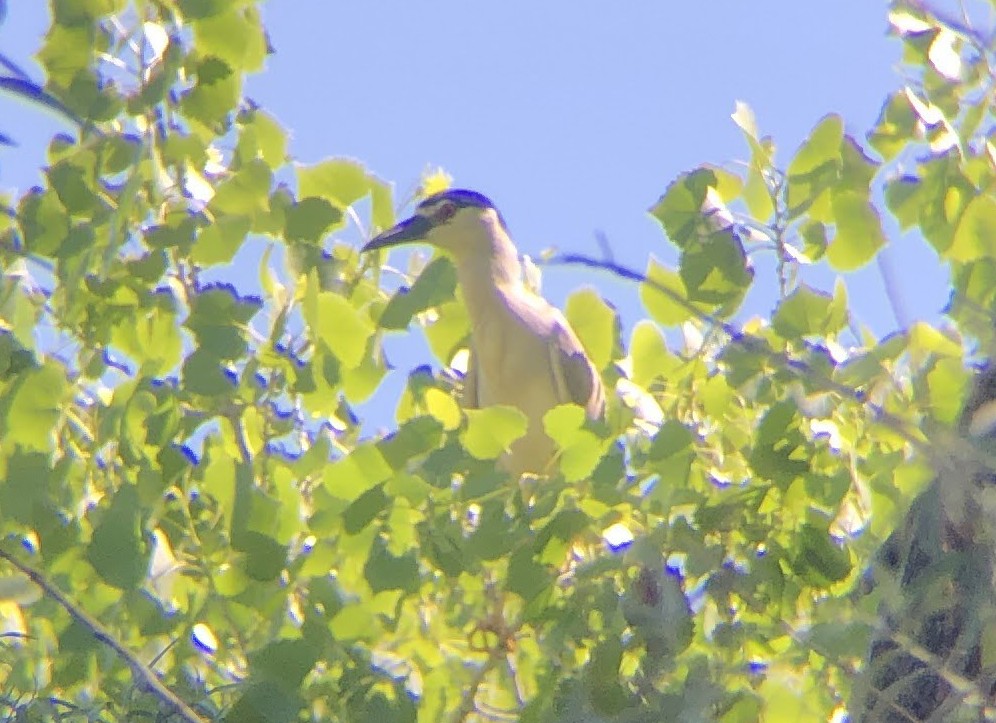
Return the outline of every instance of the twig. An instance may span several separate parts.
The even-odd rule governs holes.
[[[41,588],[43,592],[65,610],[76,623],[89,630],[94,638],[106,645],[129,666],[138,687],[149,691],[165,705],[171,709],[187,723],[206,723],[190,707],[160,681],[156,674],[118,641],[97,621],[73,602],[57,588],[40,572],[20,561],[0,547],[0,558],[6,560]]]

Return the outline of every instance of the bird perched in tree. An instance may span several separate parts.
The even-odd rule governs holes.
[[[360,251],[366,252],[408,243],[427,243],[448,252],[454,260],[471,324],[470,360],[464,382],[463,405],[469,409],[498,404],[514,406],[525,414],[528,424],[526,434],[513,443],[501,466],[514,474],[547,472],[557,447],[543,430],[543,415],[556,405],[567,403],[582,405],[590,419],[602,417],[606,399],[602,380],[564,314],[524,284],[521,264],[504,219],[487,197],[471,190],[452,189],[427,197],[416,207],[414,215],[372,239]]]

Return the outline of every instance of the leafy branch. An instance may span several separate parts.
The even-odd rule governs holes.
[[[155,673],[117,640],[107,629],[64,594],[40,572],[19,560],[0,546],[0,557],[8,562],[38,586],[51,599],[64,609],[75,622],[90,632],[94,638],[108,647],[128,666],[139,688],[149,691],[167,708],[175,712],[186,723],[204,723],[203,719],[161,682]]]

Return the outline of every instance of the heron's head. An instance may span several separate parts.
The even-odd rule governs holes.
[[[419,203],[413,215],[375,237],[362,248],[361,253],[408,243],[427,243],[450,252],[458,259],[475,255],[492,253],[495,235],[507,233],[506,224],[490,199],[480,193],[463,189],[450,189],[431,196]]]

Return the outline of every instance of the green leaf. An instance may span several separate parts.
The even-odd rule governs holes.
[[[640,284],[640,298],[648,312],[659,324],[666,326],[677,326],[692,317],[693,310],[689,302],[681,302],[689,297],[680,275],[668,269],[651,258],[645,273],[648,280]]]
[[[935,156],[920,165],[920,179],[906,178],[887,187],[886,197],[890,208],[904,226],[918,224],[923,234],[939,254],[944,255],[950,248],[959,219],[967,206],[978,194],[975,187],[964,174],[957,155],[949,153],[941,156]]]
[[[53,23],[49,29],[41,48],[36,56],[45,69],[47,75],[52,83],[66,89],[78,72],[87,68],[91,60],[97,28],[90,24],[71,26],[63,24]]]
[[[869,134],[868,139],[873,148],[887,161],[893,158],[914,140],[917,120],[905,92],[897,91],[890,95],[883,105],[880,115],[874,128]]]
[[[247,350],[246,327],[250,321],[262,307],[262,301],[256,297],[242,296],[230,285],[213,285],[204,287],[192,298],[190,314],[184,324],[194,335],[201,349],[214,355],[220,359],[237,359]]]
[[[683,424],[675,420],[668,420],[660,428],[652,441],[648,456],[651,460],[658,461],[668,460],[679,454],[687,454],[693,451],[692,445],[694,440],[692,432]]]
[[[175,310],[157,304],[150,309],[137,309],[133,317],[124,319],[112,327],[110,343],[133,359],[141,368],[144,375],[158,376],[175,368],[180,361],[182,348],[182,340],[179,330]]]
[[[839,182],[839,187],[845,187],[866,195],[870,193],[872,182],[880,165],[869,157],[855,139],[849,135],[845,135],[841,145],[841,159],[842,163]]]
[[[55,192],[50,191],[43,193],[36,190],[25,194],[21,201],[18,216],[24,235],[25,245],[30,252],[45,256],[51,256],[60,248],[69,233],[70,218]]]
[[[751,108],[745,103],[737,101],[735,111],[731,116],[736,124],[740,127],[751,150],[751,158],[746,181],[743,188],[743,197],[752,216],[760,221],[764,221],[771,217],[775,210],[772,192],[767,181],[771,174],[774,152],[773,146],[768,139],[760,138],[754,114]]]
[[[811,288],[803,284],[785,298],[779,302],[772,320],[772,326],[777,333],[787,340],[812,335],[829,336],[840,330],[846,321],[833,304],[833,298],[828,294]]]
[[[601,460],[605,445],[595,434],[585,428],[587,418],[584,409],[575,404],[563,404],[555,407],[547,412],[543,419],[544,429],[548,436],[555,441],[560,452],[558,463],[561,471],[567,481],[574,482],[588,478]]]
[[[314,333],[341,362],[345,368],[357,368],[367,355],[368,341],[375,331],[375,327],[364,311],[356,308],[345,298],[334,292],[319,292],[312,309],[305,309],[305,316]]]
[[[801,423],[795,403],[791,401],[782,401],[774,405],[766,412],[757,428],[755,435],[755,443],[748,460],[758,477],[771,480],[783,486],[809,470],[809,458],[806,452],[806,441],[800,430]]]
[[[295,692],[306,676],[313,668],[318,659],[318,649],[314,643],[303,639],[277,639],[264,647],[249,654],[249,663],[252,676],[255,681],[266,680],[274,683],[287,692]]]
[[[878,213],[866,195],[853,191],[835,191],[832,196],[833,219],[836,225],[836,235],[827,249],[827,259],[832,267],[841,271],[853,271],[863,266],[871,260],[886,241]]]
[[[241,534],[239,545],[245,556],[243,560],[243,569],[248,577],[259,582],[269,582],[277,579],[286,565],[287,559],[287,548],[271,536],[252,530],[248,530]]]
[[[706,226],[702,210],[709,188],[717,185],[716,175],[710,170],[703,167],[681,176],[670,185],[660,200],[650,209],[650,213],[662,224],[670,240],[678,247],[684,249]]]
[[[842,163],[841,156],[841,144],[843,140],[843,120],[839,115],[830,114],[820,121],[798,151],[789,165],[787,173],[787,200],[790,214],[794,216],[803,212],[813,205],[819,199],[820,195],[836,184]]]
[[[381,514],[391,506],[391,499],[385,494],[382,485],[377,485],[366,491],[351,503],[343,512],[344,530],[349,534],[354,535],[359,533]]]
[[[969,379],[965,372],[964,363],[959,359],[940,359],[927,374],[927,382],[931,410],[938,420],[943,423],[954,426],[960,416],[965,397],[969,389]]]
[[[724,314],[732,314],[742,300],[753,279],[753,271],[748,265],[744,249],[737,236],[724,232],[715,232],[702,239],[700,243],[688,246],[682,253],[679,269],[679,273],[690,300],[711,305],[724,305]]]
[[[549,588],[553,581],[553,577],[546,566],[540,564],[534,560],[531,546],[518,548],[509,561],[507,578],[508,582],[508,591],[517,594],[528,604],[534,601],[542,594],[549,591]]]
[[[219,58],[210,56],[200,60],[194,69],[195,85],[184,93],[181,100],[180,109],[189,119],[197,121],[208,127],[212,127],[227,120],[229,114],[233,112],[238,104],[242,88],[241,75],[234,73],[231,67]]]
[[[460,435],[461,442],[468,452],[477,459],[494,459],[509,449],[511,443],[525,434],[527,427],[527,418],[518,408],[502,405],[495,405],[482,409],[471,409],[465,410],[468,420],[467,428]]]
[[[436,309],[438,316],[435,322],[423,328],[425,336],[434,355],[444,364],[449,364],[458,348],[467,341],[470,330],[470,324],[466,304],[461,301],[455,300],[441,304]]]
[[[51,185],[65,209],[71,214],[84,216],[93,214],[100,202],[93,189],[95,182],[91,171],[68,161],[62,161],[49,168],[47,174]]]
[[[632,361],[632,381],[645,389],[657,378],[667,378],[682,362],[668,350],[666,341],[658,326],[648,320],[641,320],[636,323],[631,336],[629,347],[629,354]]]
[[[985,257],[996,258],[996,199],[990,193],[983,193],[970,200],[957,222],[951,244],[944,255],[954,261],[966,263]]]
[[[452,431],[458,428],[462,421],[461,409],[453,395],[434,387],[426,390],[423,396],[423,401],[427,412],[434,418],[440,422],[445,430]]]
[[[198,19],[191,23],[196,47],[200,53],[222,59],[231,67],[241,73],[262,70],[267,44],[257,8],[249,6]]]
[[[26,370],[20,375],[0,400],[0,419],[4,420],[0,439],[3,448],[12,450],[19,446],[26,450],[51,451],[54,443],[55,427],[61,416],[61,410],[68,387],[65,372],[59,364],[48,361],[43,366]]]
[[[329,228],[339,224],[343,218],[342,211],[334,207],[325,198],[309,197],[294,202],[285,212],[285,236],[288,241],[303,241],[311,243],[319,243]]]
[[[418,569],[418,561],[413,550],[397,557],[391,553],[382,538],[378,537],[374,541],[368,558],[363,568],[365,577],[374,593],[390,590],[400,590],[406,593],[416,593],[420,586],[420,579]]]
[[[385,329],[405,329],[416,314],[453,300],[457,281],[455,268],[450,260],[444,256],[437,256],[424,268],[410,289],[402,288],[392,297],[378,320],[378,325]]]
[[[407,420],[395,433],[376,444],[387,463],[395,470],[402,470],[413,457],[424,454],[438,447],[442,439],[443,427],[439,420],[431,416],[420,416]]]
[[[201,230],[191,251],[190,260],[202,265],[209,265],[230,263],[245,241],[250,229],[252,221],[248,216],[223,214],[215,218],[213,222]]]
[[[266,164],[275,169],[283,165],[287,158],[287,133],[275,118],[258,108],[243,113],[240,118],[241,128],[236,153],[241,165],[255,158],[261,158]]]
[[[324,484],[329,493],[338,498],[350,501],[356,500],[360,495],[393,476],[393,470],[376,446],[364,444],[358,446],[349,454],[326,467],[323,477]]]
[[[104,581],[112,586],[123,590],[136,588],[145,577],[148,570],[150,553],[140,527],[141,517],[138,493],[134,485],[124,484],[112,496],[109,508],[104,511],[94,529],[92,537],[87,549],[87,559]]]
[[[591,359],[596,369],[601,370],[607,368],[611,362],[617,346],[618,317],[614,308],[602,299],[596,291],[589,289],[574,292],[568,299],[565,308],[565,314],[570,324],[580,339],[585,350]]]
[[[352,604],[345,607],[336,614],[330,622],[329,628],[337,640],[344,642],[358,640],[373,639],[382,632],[375,612],[364,604]]]
[[[792,560],[793,570],[808,584],[815,587],[825,587],[835,582],[839,582],[848,576],[852,567],[847,550],[840,547],[832,541],[826,529],[822,529],[806,523],[794,538],[794,556]]]
[[[592,652],[590,661],[585,671],[593,707],[602,716],[612,717],[619,716],[631,705],[629,693],[619,681],[619,673],[623,652],[622,644],[616,636],[611,636],[600,642]]]
[[[300,197],[314,196],[324,198],[340,209],[345,209],[375,190],[379,182],[367,173],[362,164],[348,159],[329,159],[313,165],[296,165],[296,172]],[[375,195],[374,202],[379,201]]]
[[[37,506],[44,506],[50,502],[49,497],[53,476],[53,471],[48,459],[48,455],[41,452],[26,453],[21,449],[17,449],[6,458],[7,465],[5,477],[0,483],[0,506],[3,510],[4,517],[30,526],[34,521]]]
[[[223,719],[223,723],[271,723],[275,721],[288,721],[296,719],[304,706],[299,694],[282,688],[270,681],[244,683],[240,697],[226,712]],[[198,0],[188,0],[187,4],[192,4]]]
[[[217,187],[208,207],[213,214],[220,215],[252,216],[258,213],[264,213],[268,210],[270,191],[272,183],[272,170],[263,160],[255,159],[250,161],[235,173],[221,182]]]
[[[823,257],[829,244],[826,225],[817,221],[809,220],[800,228],[800,234],[803,240],[803,244],[802,253],[811,261],[816,261]]]
[[[222,360],[214,352],[203,349],[197,349],[184,360],[182,367],[182,379],[185,388],[192,393],[207,396],[218,396],[232,393],[235,388],[235,381],[226,371]]]

